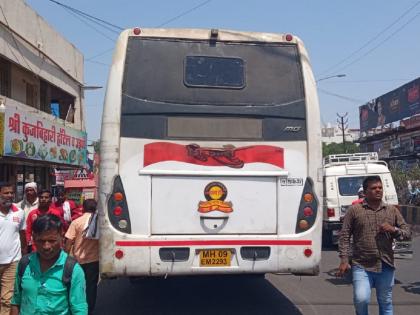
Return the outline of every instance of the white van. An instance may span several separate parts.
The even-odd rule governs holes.
[[[376,152],[369,152],[367,153],[343,154],[330,155],[324,158],[323,163],[323,183],[324,187],[323,204],[323,240],[326,245],[336,244],[338,240],[338,235],[342,225],[343,218],[349,206],[351,206],[352,202],[358,199],[358,191],[362,186],[363,180],[368,176],[379,175],[382,181],[384,193],[383,202],[398,205],[398,200],[396,190],[387,163],[379,160]]]

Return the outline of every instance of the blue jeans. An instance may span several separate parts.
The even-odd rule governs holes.
[[[382,265],[382,272],[379,273],[367,271],[362,267],[357,265],[352,266],[353,288],[353,294],[355,309],[357,315],[368,315],[368,307],[370,300],[372,287],[376,289],[377,300],[379,307],[379,315],[393,315],[392,294],[392,288],[394,284],[394,278],[395,270],[384,263]]]

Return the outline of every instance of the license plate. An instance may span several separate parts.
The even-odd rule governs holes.
[[[221,267],[230,266],[231,264],[231,250],[211,249],[209,250],[200,250],[199,254],[200,258],[200,266],[203,267]]]

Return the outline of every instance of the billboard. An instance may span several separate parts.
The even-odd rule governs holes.
[[[16,107],[6,106],[4,125],[4,156],[16,157],[34,160],[38,160],[60,164],[65,164],[79,166],[85,166],[87,163],[86,133],[82,131],[66,126],[61,122],[48,120],[38,115],[20,110]]]
[[[420,113],[420,77],[414,80],[367,103],[359,107],[360,127],[360,131],[362,132],[389,124]]]

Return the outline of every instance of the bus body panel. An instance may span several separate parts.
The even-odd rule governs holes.
[[[210,167],[213,176],[205,176],[205,167],[182,162],[166,161],[144,167],[143,147],[155,141],[127,138],[121,138],[121,146],[128,149],[120,153],[120,171],[130,211],[135,211],[137,215],[132,217],[133,233],[142,235],[157,234],[197,234],[206,233],[202,226],[206,217],[232,217],[228,226],[218,232],[230,234],[234,233],[241,234],[246,233],[276,234],[278,229],[281,234],[294,233],[296,217],[282,214],[283,207],[298,209],[303,187],[303,182],[307,175],[305,164],[306,147],[304,142],[298,143],[264,143],[268,145],[282,147],[284,151],[284,163],[287,176],[272,176],[273,171],[280,168],[267,163],[254,163],[246,164],[241,170],[230,169],[230,176],[223,176],[218,174],[226,174],[226,167]],[[226,201],[232,203],[233,212],[227,214],[219,211],[204,213],[198,211],[199,201],[205,201],[204,189],[206,185],[214,181],[223,183],[228,189]],[[178,176],[176,172],[170,176],[170,171],[191,170],[191,175]],[[236,147],[248,147],[252,143],[242,143],[232,142]],[[220,146],[224,143],[198,143],[204,146]],[[259,176],[248,177],[243,175],[248,170]],[[173,219],[182,224],[172,226]],[[189,142],[176,141],[177,144],[188,144]],[[227,184],[234,180],[235,188]],[[164,176],[160,175],[164,171],[168,172]],[[258,190],[258,182],[263,186]],[[252,177],[256,182],[253,188]],[[258,221],[262,226],[258,228]],[[209,229],[207,233],[213,233]],[[147,173],[142,172],[147,169]]]

